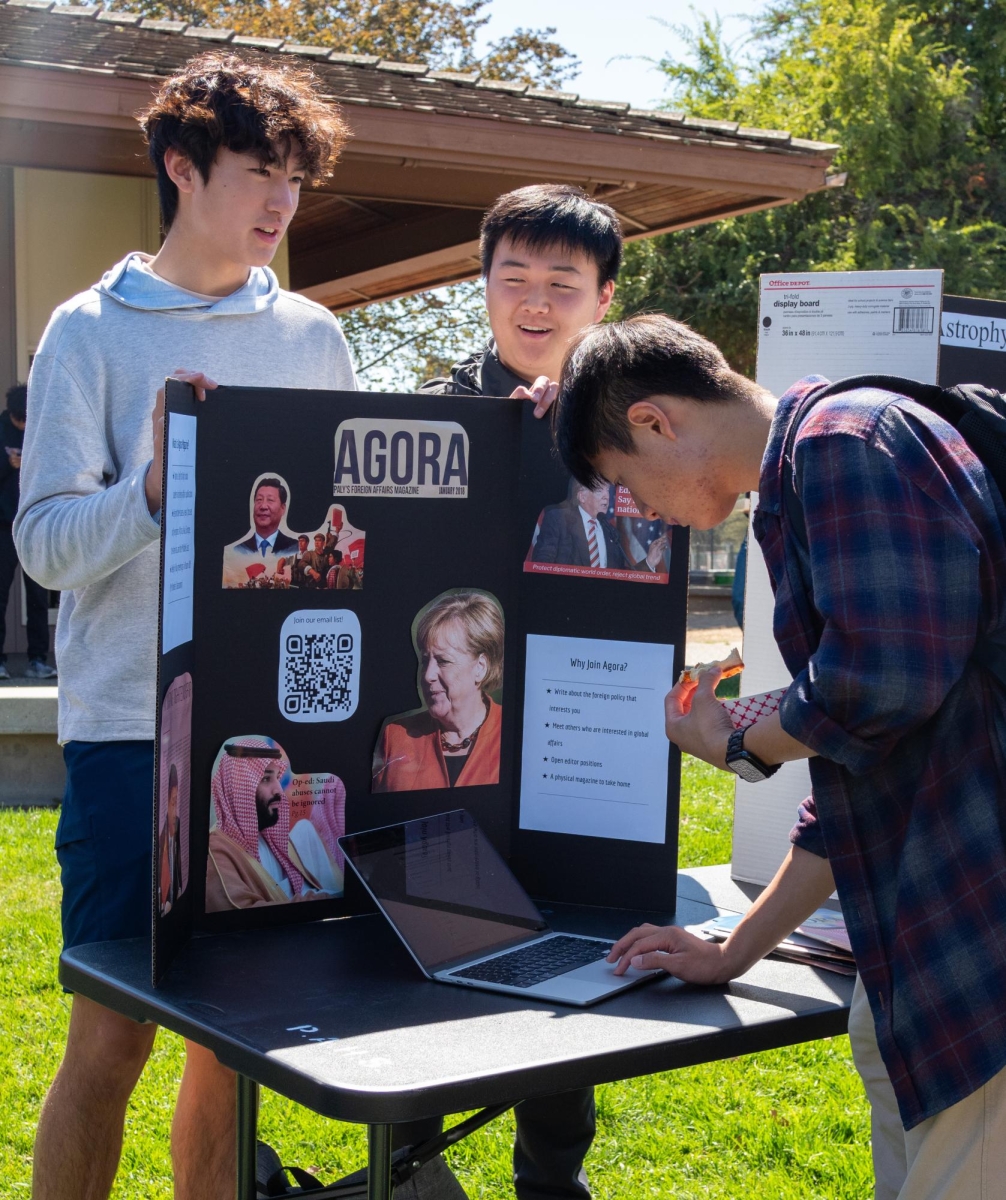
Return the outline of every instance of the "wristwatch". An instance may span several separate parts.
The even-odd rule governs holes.
[[[770,765],[766,764],[750,751],[744,748],[743,742],[748,726],[733,731],[728,740],[725,764],[741,779],[750,783],[757,783],[768,779],[778,771],[781,764]]]

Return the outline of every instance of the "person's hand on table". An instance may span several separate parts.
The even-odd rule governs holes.
[[[513,391],[510,398],[515,399],[535,401],[534,416],[539,419],[546,414],[558,395],[559,384],[545,376],[540,376],[528,387],[520,386]]]
[[[728,740],[734,728],[729,715],[714,694],[722,675],[720,668],[712,667],[701,673],[697,683],[689,681],[679,682],[665,697],[665,727],[667,736],[679,749],[721,769],[727,769],[725,760]]]
[[[160,467],[163,452],[165,391],[163,387],[158,389],[151,417],[153,436],[153,457],[145,479],[145,495],[149,512],[153,515],[160,510],[162,503],[162,474]],[[205,401],[207,390],[215,389],[218,385],[203,372],[177,368],[170,377],[192,385],[198,401]]]
[[[726,944],[707,941],[675,926],[660,927],[650,924],[644,924],[633,929],[617,942],[605,960],[609,963],[617,963],[614,975],[623,975],[630,966],[638,970],[659,969],[685,982],[696,984],[713,984],[724,983],[741,972],[725,952]]]

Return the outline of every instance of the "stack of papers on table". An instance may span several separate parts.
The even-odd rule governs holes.
[[[848,976],[854,976],[856,971],[843,915],[839,910],[820,908],[774,950],[771,956],[802,963]],[[739,914],[719,916],[700,927],[699,932],[712,940],[724,941],[743,917]]]

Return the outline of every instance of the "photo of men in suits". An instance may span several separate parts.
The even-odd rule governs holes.
[[[598,568],[628,568],[614,530],[604,518],[610,504],[610,487],[605,484],[593,490],[575,483],[572,496],[560,504],[547,506],[543,511],[531,551],[532,561]]]
[[[591,489],[572,479],[566,501],[545,507],[539,517],[525,565],[526,570],[535,570],[535,564],[546,564],[556,567],[555,573],[585,575],[617,571],[640,572],[655,575],[663,573],[667,542],[665,534],[655,537],[645,549],[632,541],[632,549],[644,551],[639,559],[632,558],[626,553],[614,515],[615,507],[610,484],[601,484]]]

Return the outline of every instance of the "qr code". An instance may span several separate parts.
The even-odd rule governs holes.
[[[360,665],[360,628],[356,614],[347,610],[304,610],[290,615],[283,624],[281,636],[278,700],[281,712],[287,719],[297,722],[339,721],[352,716],[358,704]]]

